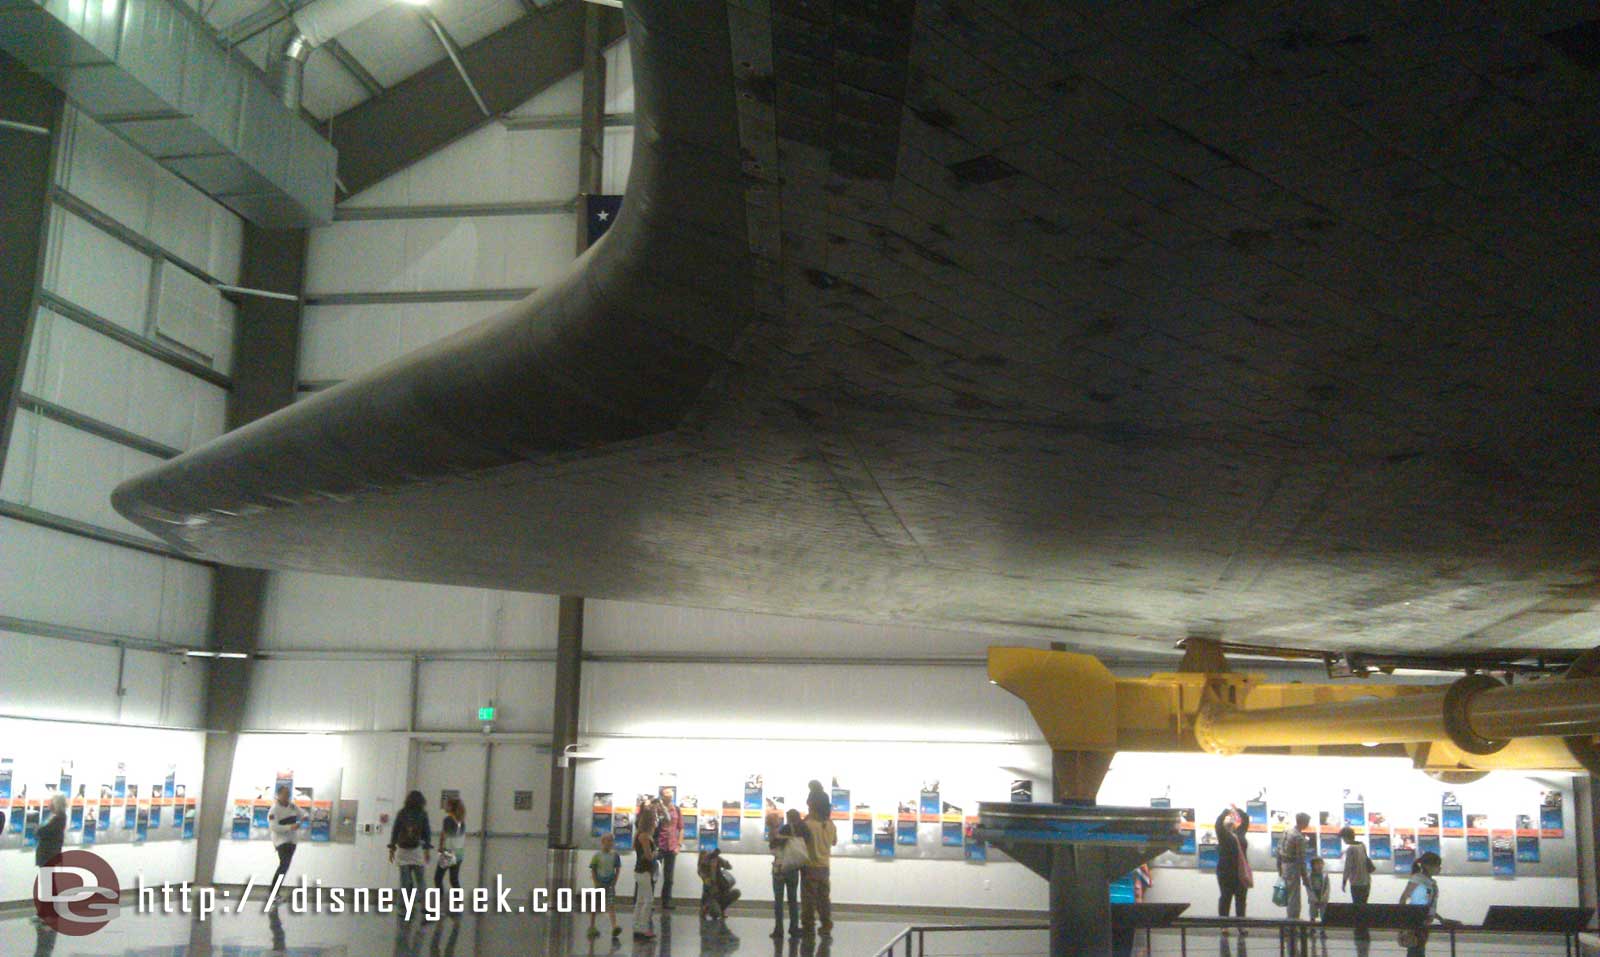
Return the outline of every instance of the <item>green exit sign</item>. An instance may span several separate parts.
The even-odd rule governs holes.
[[[478,709],[478,720],[487,722],[495,720],[496,710],[494,706],[483,706]]]

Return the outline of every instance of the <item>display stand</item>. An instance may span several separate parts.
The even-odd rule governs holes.
[[[1050,882],[1050,957],[1112,957],[1113,927],[1109,889],[1111,882],[1165,851],[1176,850],[1181,843],[1179,810],[1096,806],[1092,803],[1070,804],[980,803],[977,837],[991,843]]]

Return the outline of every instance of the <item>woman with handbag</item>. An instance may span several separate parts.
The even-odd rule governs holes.
[[[1430,851],[1418,856],[1413,865],[1411,875],[1403,891],[1399,903],[1408,905],[1427,907],[1427,922],[1420,930],[1404,930],[1399,933],[1398,943],[1406,949],[1406,957],[1425,957],[1429,930],[1427,925],[1436,922],[1445,925],[1459,923],[1439,916],[1437,910],[1439,891],[1436,879],[1442,865],[1439,855]]]
[[[806,842],[806,827],[798,810],[788,809],[786,822],[774,831],[769,845],[773,854],[772,873],[775,927],[770,936],[775,940],[784,937],[783,922],[784,901],[787,894],[789,917],[789,936],[799,937],[801,933],[799,918],[799,893],[801,872],[809,858]]]
[[[1229,917],[1230,903],[1236,917],[1246,917],[1246,896],[1254,881],[1247,857],[1246,820],[1236,807],[1229,807],[1219,815],[1215,823],[1215,830],[1218,841],[1218,860],[1216,875],[1220,891],[1218,910],[1219,917]]]
[[[435,886],[442,891],[447,875],[453,888],[461,888],[460,873],[465,848],[464,804],[459,797],[446,797],[444,804],[445,815],[441,828],[440,850],[435,873]]]

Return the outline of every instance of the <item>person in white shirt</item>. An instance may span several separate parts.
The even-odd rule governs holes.
[[[275,802],[268,810],[269,833],[279,859],[279,864],[273,879],[272,890],[275,894],[286,876],[296,849],[302,810],[292,802],[291,789],[285,786],[277,789]]]

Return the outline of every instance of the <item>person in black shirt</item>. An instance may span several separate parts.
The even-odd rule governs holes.
[[[65,830],[67,822],[67,797],[63,794],[56,794],[50,801],[51,816],[36,831],[35,863],[36,867],[43,867],[62,852],[65,838]]]

